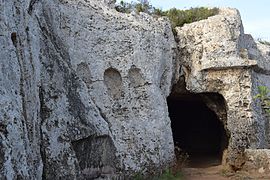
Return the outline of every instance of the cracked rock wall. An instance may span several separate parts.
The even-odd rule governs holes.
[[[40,148],[41,142],[41,134],[40,129],[41,125],[39,93],[38,87],[40,86],[40,67],[39,55],[40,46],[39,41],[40,39],[36,21],[28,14],[28,6],[30,2],[26,0],[25,2],[18,1],[0,1],[0,58],[0,111],[0,179],[30,179],[33,177],[41,179],[43,164],[41,158]]]
[[[173,142],[166,102],[166,98],[170,92],[173,69],[173,62],[175,43],[170,25],[166,19],[157,19],[144,14],[121,14],[112,9],[111,1],[27,0],[12,0],[8,1],[0,1],[0,44],[1,48],[0,91],[0,179],[53,179],[108,178],[119,177],[118,174],[128,174],[137,171],[145,172],[154,168],[165,167],[174,161]]]

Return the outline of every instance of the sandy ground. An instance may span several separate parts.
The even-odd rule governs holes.
[[[220,166],[213,166],[205,168],[184,168],[183,171],[183,176],[184,174],[183,180],[270,180],[270,175],[266,175],[257,173],[254,173],[250,174],[246,172],[239,172],[233,173],[226,170],[224,170],[223,166],[219,165]]]

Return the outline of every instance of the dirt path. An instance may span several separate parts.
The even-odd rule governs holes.
[[[222,174],[222,167],[220,166],[212,166],[214,167],[202,168],[185,168],[183,169],[184,179],[187,180],[226,180],[230,179]]]
[[[223,169],[224,168],[220,165],[221,166],[214,166],[206,168],[184,168],[183,170],[183,174],[184,176],[183,180],[270,180],[270,175],[265,175],[257,173],[258,174],[254,173],[250,174],[244,172],[232,173]]]

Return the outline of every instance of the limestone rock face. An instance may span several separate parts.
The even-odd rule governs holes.
[[[245,149],[270,148],[270,135],[269,124],[258,100],[254,100],[259,85],[270,86],[269,46],[256,43],[250,35],[244,34],[239,12],[234,9],[222,9],[218,15],[177,29],[177,44],[168,19],[152,17],[143,13],[122,14],[113,9],[114,0],[7,0],[0,3],[0,143],[0,179],[125,179],[136,172],[145,173],[166,168],[175,160],[173,139],[166,98],[171,93],[171,89],[178,84],[185,84],[184,90],[193,93],[215,92],[218,98],[210,97],[205,98],[207,106],[216,113],[223,122],[229,141],[224,162],[237,169],[247,162]],[[214,101],[222,99],[222,108]]]
[[[247,159],[245,164],[243,168],[243,170],[245,170],[253,173],[268,174],[270,173],[270,160],[269,162],[270,157],[270,153],[269,149],[246,149],[245,152]]]
[[[28,13],[30,1],[1,1],[0,6],[0,58],[0,111],[0,179],[29,179],[33,178],[41,179],[43,166],[42,158],[40,149],[42,141],[40,128],[41,128],[40,106],[39,93],[39,87],[41,82],[40,73],[41,65],[39,59],[40,43],[39,45],[40,37],[38,24]]]
[[[221,94],[224,98],[226,102],[227,120],[223,123],[230,138],[225,160],[228,164],[237,169],[241,167],[245,161],[244,149],[248,147],[253,148],[269,148],[268,131],[269,127],[265,126],[266,119],[261,112],[259,104],[253,98],[257,93],[258,84],[263,84],[268,83],[269,88],[269,56],[267,55],[269,48],[256,44],[251,36],[244,33],[239,12],[234,9],[226,8],[220,10],[219,14],[204,20],[190,24],[185,25],[181,28],[177,28],[177,33],[179,53],[178,60],[180,68],[178,77],[184,76],[187,90],[193,93],[211,92]]]
[[[137,171],[143,172],[151,169],[168,166],[174,159],[174,149],[166,102],[166,98],[170,92],[173,69],[173,59],[175,43],[170,25],[166,19],[155,19],[145,14],[135,15],[129,15],[116,12],[107,1],[92,0],[88,1],[50,0],[46,1],[25,0],[21,1],[11,0],[0,3],[0,33],[1,58],[0,83],[0,179],[65,179],[118,177],[117,173],[128,174]]]

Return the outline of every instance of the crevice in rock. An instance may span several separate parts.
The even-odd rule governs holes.
[[[1,122],[0,123],[0,133],[1,133],[5,136],[7,136],[8,132],[7,129],[7,125]]]
[[[52,111],[52,110],[47,107],[45,103],[44,91],[41,86],[39,89],[40,106],[40,112],[41,122],[41,126],[45,121],[45,120],[49,118]]]
[[[23,115],[22,123],[24,128],[27,127],[27,126],[26,122],[28,118],[27,119],[26,99],[24,83],[25,83],[25,66],[23,62],[23,54],[22,52],[20,39],[17,37],[17,33],[16,32],[12,32],[14,33],[11,33],[11,39],[16,49],[16,53],[19,66],[20,70],[20,82],[19,87],[20,85],[20,90],[19,90],[22,102],[22,117]],[[26,130],[24,129],[25,134],[26,132]]]
[[[45,180],[47,179],[46,176],[47,173],[46,172],[47,167],[46,158],[47,160],[46,155],[46,153],[44,148],[42,144],[43,140],[42,130],[42,126],[40,126],[41,137],[40,142],[41,140],[40,150],[41,160],[43,165],[42,172],[42,179]]]
[[[32,15],[32,12],[34,8],[35,3],[39,2],[37,1],[39,0],[31,0],[28,7],[28,11],[27,11],[29,15]]]
[[[46,153],[44,148],[45,148],[43,144],[44,142],[42,127],[45,120],[50,116],[50,112],[52,112],[47,110],[49,109],[45,106],[43,90],[40,86],[39,90],[39,94],[40,108],[40,116],[41,120],[40,127],[40,143],[41,141],[40,147],[40,151],[41,159],[43,164],[42,175],[42,179],[45,180],[46,178],[46,171],[47,167],[46,158]]]
[[[33,54],[31,46],[31,41],[30,43],[31,40],[29,32],[30,31],[28,25],[25,29],[27,40],[27,46],[29,50],[29,59],[32,69],[33,72],[35,72],[35,67],[33,61]]]
[[[266,75],[270,75],[270,70],[264,69],[258,66],[255,66],[253,69],[256,73]]]
[[[1,137],[0,146],[0,165],[1,163],[0,168],[0,173],[2,173],[4,168],[4,165],[2,164],[4,164],[6,160],[4,159],[6,159],[5,156],[5,152],[4,148],[5,150],[2,139]],[[1,178],[1,174],[0,176]]]
[[[14,46],[15,47],[17,47],[17,33],[16,32],[12,32],[11,35],[11,39]]]
[[[30,81],[26,78],[28,78],[27,61],[26,57],[24,53],[24,45],[19,35],[15,32],[11,33],[11,39],[14,46],[18,64],[19,68],[19,74],[20,78],[19,83],[19,92],[21,103],[21,114],[22,118],[20,119],[21,123],[22,131],[22,136],[23,144],[25,149],[31,147],[33,138],[33,128],[32,123],[30,119],[31,117],[28,116],[28,103],[29,105],[27,90],[27,83]],[[18,169],[14,168],[15,171],[17,175],[16,179],[23,179]],[[27,159],[28,157],[30,162],[32,157],[30,154],[27,154]],[[31,173],[31,169],[29,169],[30,174]]]

